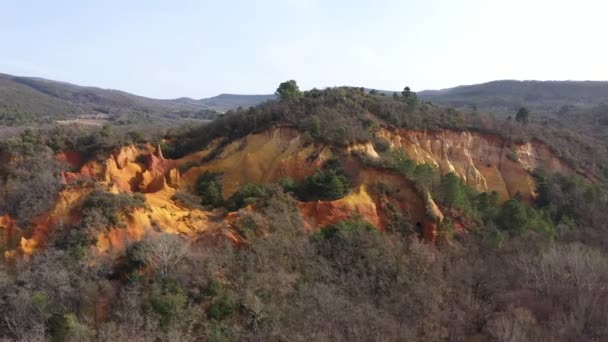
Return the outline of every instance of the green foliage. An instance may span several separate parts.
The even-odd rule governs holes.
[[[299,188],[298,193],[299,197],[307,201],[318,200],[335,200],[343,197],[349,192],[349,180],[340,169],[330,169],[326,170],[318,170],[316,171],[305,179]]]
[[[526,124],[529,122],[530,114],[529,110],[523,107],[521,108],[520,108],[516,114],[516,121],[522,124]]]
[[[439,189],[443,203],[447,206],[451,208],[457,208],[461,209],[470,210],[471,209],[469,199],[466,193],[466,187],[457,175],[451,172],[441,177]]]
[[[437,183],[439,177],[439,173],[436,167],[432,165],[424,163],[425,164],[417,164],[412,174],[412,179],[414,180],[415,184],[421,193],[433,192]]]
[[[234,211],[246,206],[255,204],[259,200],[265,197],[269,191],[268,186],[262,184],[248,183],[243,186],[228,199],[228,206],[229,210]]]
[[[439,234],[439,240],[442,241],[450,241],[454,238],[455,230],[454,225],[452,221],[449,217],[446,217],[441,223],[438,228]]]
[[[575,220],[579,226],[598,227],[603,225],[608,219],[608,214],[605,209],[608,205],[608,189],[605,183],[591,183],[578,176],[566,176],[556,173],[552,174],[542,170],[536,170],[534,175],[537,183],[537,192],[536,205],[544,210],[546,210],[555,223],[568,222]]]
[[[522,201],[514,198],[507,201],[502,205],[496,219],[496,224],[504,230],[517,233],[521,233],[527,230],[532,230],[552,236],[554,231],[553,223],[545,211],[536,209],[526,204]]]
[[[220,321],[226,318],[232,314],[236,310],[237,306],[229,291],[224,293],[224,294],[214,300],[211,304],[206,311],[208,319]]]
[[[190,161],[180,165],[179,168],[180,174],[183,174],[192,168],[200,165],[200,163],[194,161]],[[164,152],[162,153],[166,154],[168,153]]]
[[[418,99],[416,93],[412,91],[411,91],[409,87],[405,87],[401,95],[402,100],[407,103],[408,109],[411,110],[415,109],[418,103]]]
[[[203,294],[208,297],[215,297],[221,293],[222,291],[222,285],[218,282],[212,279],[207,282],[207,283],[204,289],[203,290]]]
[[[51,341],[81,340],[92,340],[94,335],[93,331],[83,324],[79,322],[75,314],[70,313],[68,314],[56,314],[51,317],[49,321],[49,326]]]
[[[126,275],[127,278],[131,280],[136,280],[139,276],[139,270],[145,265],[145,261],[142,259],[143,251],[143,246],[141,242],[136,242],[127,246],[123,260],[118,269],[122,274]]]
[[[118,214],[122,212],[129,211],[138,208],[142,208],[146,207],[145,198],[142,194],[137,194],[131,195],[122,193],[120,194],[114,194],[97,189],[95,189],[85,198],[82,204],[83,211],[92,210],[99,211],[108,220],[111,225],[120,225],[121,223]]]
[[[288,178],[283,178],[278,181],[279,186],[283,188],[285,192],[289,192],[294,193],[298,190],[298,186],[299,186],[297,181],[291,177],[286,177]]]
[[[378,230],[372,225],[366,221],[358,218],[348,220],[344,220],[330,226],[325,227],[319,231],[314,238],[319,238],[327,240],[336,239],[345,239],[349,236],[357,233],[362,231],[374,232]]]
[[[275,93],[281,100],[293,100],[298,98],[302,95],[297,84],[295,80],[290,80],[280,84]]]
[[[221,174],[207,171],[200,176],[197,182],[197,193],[202,197],[201,203],[204,205],[208,205],[214,207],[218,207],[224,204],[222,183],[220,178]]]
[[[150,300],[150,306],[154,312],[160,316],[160,321],[162,325],[166,325],[173,319],[177,317],[184,307],[187,301],[186,297],[182,291],[178,289],[174,289],[165,293],[154,295]]]
[[[386,228],[388,232],[398,233],[402,235],[407,237],[412,236],[416,233],[415,227],[411,224],[411,220],[403,214],[400,210],[390,203],[386,203],[386,207],[388,214],[388,223]]]

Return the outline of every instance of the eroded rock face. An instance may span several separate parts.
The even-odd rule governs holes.
[[[311,174],[331,158],[339,156],[344,168],[351,178],[350,194],[340,200],[303,202],[298,205],[307,229],[313,231],[342,220],[358,216],[370,222],[380,229],[386,228],[389,222],[389,207],[398,211],[413,224],[427,241],[435,241],[444,213],[428,194],[420,194],[409,180],[398,173],[364,166],[352,155],[363,154],[373,159],[381,158],[371,142],[354,144],[345,148],[307,143],[294,128],[276,127],[232,142],[220,148],[219,142],[213,142],[207,148],[177,160],[165,159],[159,146],[141,149],[131,146],[122,148],[102,162],[94,161],[87,162],[67,153],[57,156],[74,166],[78,164],[81,170],[75,172],[66,172],[63,176],[65,186],[52,210],[32,220],[33,234],[28,238],[21,238],[20,252],[30,254],[43,245],[50,229],[58,224],[71,224],[79,221],[78,208],[83,198],[96,186],[113,193],[144,193],[147,206],[121,215],[126,227],[112,227],[98,236],[97,250],[104,253],[124,249],[129,241],[138,240],[155,229],[186,235],[195,239],[204,234],[225,236],[239,242],[238,233],[226,228],[225,222],[230,221],[231,214],[225,217],[218,211],[186,206],[175,200],[174,196],[178,191],[189,192],[195,188],[197,179],[206,171],[222,173],[223,197],[227,197],[249,182],[269,183],[288,177],[300,180]],[[410,158],[420,163],[431,163],[445,173],[454,172],[468,184],[482,191],[497,191],[504,201],[519,192],[525,197],[533,198],[535,184],[530,172],[539,167],[572,175],[572,170],[541,143],[510,144],[502,138],[477,133],[452,131],[426,132],[384,128],[377,134],[393,147],[404,149]],[[0,217],[0,240],[13,227],[10,218]],[[395,191],[389,196],[377,190],[383,186]],[[187,163],[191,167],[182,174],[179,169]],[[85,179],[93,181],[82,185],[74,181]]]
[[[253,134],[225,146],[219,156],[200,166],[192,167],[182,175],[180,187],[184,189],[192,189],[200,175],[207,171],[224,173],[222,177],[224,196],[228,197],[246,183],[252,182],[263,183],[274,182],[282,178],[289,177],[299,180],[311,174],[333,155],[331,151],[327,146],[321,146],[313,144],[306,144],[298,131],[292,128],[279,127],[281,128],[273,128],[258,134]],[[201,159],[213,152],[216,149],[212,146],[196,156]],[[185,157],[180,162],[192,161],[190,157]]]
[[[357,190],[341,199],[333,201],[323,201],[301,202],[298,205],[308,230],[315,231],[322,227],[334,224],[340,221],[355,217],[359,217],[369,222],[377,227],[383,227],[376,205],[374,201],[367,191],[366,187],[362,185]]]
[[[388,142],[392,148],[403,148],[410,158],[419,163],[427,163],[437,166],[442,173],[454,172],[469,185],[474,187],[481,191],[497,191],[502,200],[507,200],[519,192],[524,198],[531,199],[535,196],[535,182],[531,174],[537,167],[569,175],[575,173],[566,163],[555,157],[547,146],[539,142],[530,142],[523,144],[510,143],[503,138],[474,132],[445,130],[441,131],[410,131],[384,128],[377,134]]]

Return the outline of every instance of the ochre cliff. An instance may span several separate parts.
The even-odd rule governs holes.
[[[409,131],[392,128],[384,128],[379,131],[378,136],[386,140],[392,148],[401,148],[405,150],[409,157],[419,163],[427,163],[437,166],[442,173],[454,172],[469,185],[474,187],[481,191],[497,191],[503,201],[519,193],[527,199],[534,197],[535,182],[531,172],[538,168],[569,175],[574,173],[572,169],[560,159],[556,158],[547,146],[537,141],[517,144],[509,142],[501,137],[473,132],[445,130],[441,131]]]
[[[95,187],[114,193],[144,193],[147,206],[121,215],[126,227],[112,227],[99,235],[96,246],[99,253],[123,249],[128,241],[137,240],[156,228],[197,238],[204,233],[222,234],[236,241],[235,232],[226,231],[223,221],[226,217],[222,211],[186,207],[172,199],[177,191],[192,192],[200,175],[207,171],[222,173],[224,197],[228,197],[248,182],[269,183],[288,177],[300,180],[311,174],[329,159],[339,158],[351,180],[350,195],[335,201],[302,202],[298,205],[308,230],[313,230],[358,215],[383,230],[388,224],[387,205],[397,209],[416,226],[426,239],[433,241],[437,235],[437,227],[443,218],[441,210],[428,194],[420,194],[407,178],[394,172],[364,166],[353,154],[364,154],[370,158],[381,158],[371,142],[355,144],[345,148],[307,142],[295,128],[277,127],[224,144],[216,140],[204,149],[177,160],[165,159],[159,147],[149,146],[142,148],[127,146],[118,150],[103,161],[86,161],[75,152],[65,152],[57,156],[77,171],[64,173],[64,188],[60,193],[54,207],[47,213],[33,220],[26,238],[21,238],[19,250],[26,255],[43,246],[50,229],[58,224],[72,224],[79,220],[79,207],[82,200]],[[553,155],[546,146],[538,142],[515,144],[498,137],[471,132],[460,132],[447,130],[435,132],[410,131],[392,128],[381,128],[377,136],[386,141],[391,148],[402,148],[415,162],[434,164],[444,173],[454,172],[468,184],[482,191],[497,191],[504,201],[519,192],[526,198],[533,198],[535,185],[531,172],[538,167],[567,174],[574,173],[567,165]],[[21,232],[7,216],[0,218],[0,236],[7,240],[19,236]],[[383,184],[397,191],[389,198],[375,190]]]

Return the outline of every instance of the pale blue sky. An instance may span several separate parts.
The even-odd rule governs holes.
[[[382,89],[401,89],[406,84],[416,90],[441,88],[500,79],[547,79],[608,80],[607,6],[604,1],[496,0],[411,1],[401,0],[271,0],[241,1],[67,0],[0,0],[0,72],[19,75],[37,76],[79,84],[119,89],[150,97],[169,98],[184,96],[199,98],[225,93],[263,94],[273,92],[281,81],[295,78],[302,88],[350,85]]]

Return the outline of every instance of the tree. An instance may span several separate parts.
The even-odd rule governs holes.
[[[218,207],[222,205],[224,201],[223,196],[223,189],[220,178],[220,174],[207,171],[199,177],[198,182],[197,189],[197,193],[202,197],[201,204],[206,205],[210,205],[214,207]]]
[[[468,206],[466,194],[463,189],[460,178],[452,172],[451,172],[442,177],[440,184],[440,189],[443,200],[448,207],[455,208],[464,209]]]
[[[530,112],[524,107],[523,107],[519,109],[516,115],[516,121],[523,124],[527,124],[529,120]]]
[[[280,84],[275,93],[281,100],[292,100],[301,97],[301,92],[295,80],[290,80]]]
[[[418,101],[416,93],[410,90],[410,88],[406,86],[402,92],[402,99],[407,103],[411,110],[412,109],[416,106]]]
[[[170,272],[176,268],[187,256],[189,251],[186,242],[182,240],[179,236],[172,234],[163,234],[153,237],[148,237],[142,244],[140,259],[161,277],[164,278],[168,276]]]

